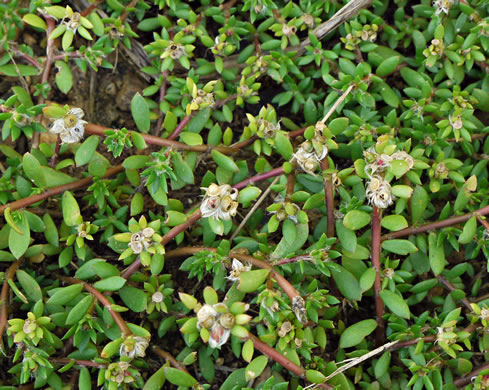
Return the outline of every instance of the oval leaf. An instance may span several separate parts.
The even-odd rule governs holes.
[[[380,292],[381,298],[385,304],[393,313],[402,318],[409,319],[410,315],[409,307],[402,297],[395,293],[389,290],[384,290]]]
[[[367,336],[375,330],[377,326],[377,321],[372,319],[368,319],[359,322],[347,328],[341,335],[340,339],[339,348],[347,348],[352,347],[359,344]]]
[[[357,210],[350,210],[345,216],[343,220],[345,227],[351,230],[357,230],[362,228],[369,223],[371,219],[371,215],[363,211]]]

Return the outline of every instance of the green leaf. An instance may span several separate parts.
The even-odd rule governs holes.
[[[147,379],[145,384],[143,388],[143,390],[160,390],[164,384],[166,380],[165,371],[164,373],[165,366],[161,366],[149,379]]]
[[[387,373],[390,366],[391,359],[391,355],[390,351],[385,351],[381,357],[378,360],[375,365],[374,372],[376,378],[378,379],[382,377]]]
[[[46,186],[46,181],[41,168],[41,165],[35,156],[28,152],[24,154],[22,161],[22,165],[25,173],[29,179],[33,181],[36,186],[42,188]]]
[[[189,132],[200,133],[201,131],[205,126],[210,117],[211,113],[211,109],[209,107],[198,112],[195,115],[189,123],[187,129]]]
[[[131,110],[132,116],[135,122],[137,127],[141,132],[146,133],[150,130],[150,114],[148,105],[144,98],[138,92],[134,96],[131,101]]]
[[[167,111],[163,124],[164,128],[170,133],[172,133],[175,129],[177,127],[177,123],[178,119],[176,115],[171,111]]]
[[[75,154],[75,160],[77,167],[83,166],[89,162],[93,156],[98,146],[99,142],[99,136],[95,135],[92,135],[85,140],[80,146],[77,150]]]
[[[382,242],[382,248],[390,252],[401,255],[406,255],[415,252],[419,249],[415,245],[408,240],[400,239],[393,239],[391,240],[387,240]]]
[[[296,225],[292,220],[288,219],[287,219],[283,222],[282,229],[283,236],[288,243],[293,243],[296,239],[297,234]]]
[[[256,378],[262,373],[266,366],[268,362],[268,358],[266,356],[262,355],[254,359],[247,365],[245,373],[245,377],[247,381],[249,381]]]
[[[392,194],[400,198],[402,198],[409,199],[413,193],[413,189],[409,186],[405,185],[394,185],[392,188]]]
[[[332,120],[328,125],[329,130],[331,131],[333,135],[338,135],[342,133],[347,127],[349,123],[349,119],[344,117],[340,117]]]
[[[94,287],[100,291],[116,291],[122,288],[122,286],[126,283],[126,279],[123,278],[119,276],[113,276],[106,279],[101,280],[94,283]]]
[[[228,171],[236,173],[240,170],[236,163],[234,162],[232,158],[229,157],[214,149],[213,149],[211,153],[211,155],[216,164],[222,168]]]
[[[0,66],[0,74],[7,76],[15,77],[22,76],[35,76],[39,74],[39,69],[33,66],[20,64],[9,64]]]
[[[347,348],[355,346],[362,342],[364,338],[370,334],[376,329],[377,325],[377,321],[372,319],[368,319],[359,322],[347,328],[341,335],[339,345],[340,348]]]
[[[74,35],[74,31],[70,30],[71,29],[66,29],[63,35],[62,40],[62,47],[65,52],[69,49],[73,41]]]
[[[477,227],[477,223],[476,216],[472,216],[465,224],[462,232],[459,237],[458,242],[462,244],[466,244],[470,243],[474,239],[476,232]]]
[[[261,190],[257,187],[253,186],[249,186],[244,188],[239,192],[239,202],[243,204],[246,207],[253,201],[258,198],[258,197],[261,193]]]
[[[80,209],[76,200],[73,196],[70,191],[64,191],[62,198],[62,208],[64,221],[67,226],[71,226],[80,225],[83,221],[82,217],[80,213]]]
[[[70,311],[66,319],[66,325],[72,325],[80,321],[88,312],[93,303],[94,297],[91,295],[86,295],[83,299],[78,302]]]
[[[263,284],[271,270],[265,269],[257,269],[259,270],[254,270],[243,272],[239,275],[239,279],[238,290],[243,292],[248,293],[255,291]]]
[[[355,252],[357,244],[357,238],[355,232],[345,227],[342,220],[336,220],[336,231],[341,244],[344,249],[349,252]]]
[[[79,390],[90,390],[92,389],[91,384],[91,380],[90,373],[87,367],[81,367],[79,376],[78,381],[78,386]]]
[[[59,237],[58,230],[52,218],[49,213],[45,213],[43,217],[43,221],[45,225],[44,235],[48,243],[56,247],[60,246],[59,245]]]
[[[300,249],[304,244],[307,240],[309,232],[309,226],[306,222],[305,224],[300,224],[296,225],[297,235],[296,234],[297,239],[292,243],[287,242],[283,236],[281,240],[275,249],[271,256],[274,259],[278,259],[283,257]]]
[[[423,215],[426,209],[429,199],[428,194],[425,189],[421,185],[417,185],[414,190],[411,200],[411,213],[412,223],[415,225],[421,223],[423,220]]]
[[[385,59],[377,68],[376,74],[380,77],[384,77],[388,75],[393,72],[400,62],[400,56],[392,56],[392,57]]]
[[[229,375],[221,386],[219,390],[232,390],[238,388],[238,389],[242,389],[246,387],[248,381],[246,380],[245,376],[246,370],[245,368],[241,368],[236,370]]]
[[[68,64],[63,61],[56,61],[55,64],[58,70],[55,77],[55,81],[57,86],[63,94],[67,94],[71,89],[73,85],[73,76],[70,68]]]
[[[30,230],[27,218],[26,218],[22,212],[17,214],[20,220],[16,220],[16,225],[19,229],[22,234],[21,234],[14,229],[10,228],[8,243],[10,251],[15,257],[17,260],[24,254],[29,246],[30,242]]]
[[[390,171],[398,178],[402,177],[405,173],[409,171],[409,166],[407,162],[402,160],[395,160],[390,163]]]
[[[180,134],[181,141],[186,144],[189,145],[201,145],[203,144],[203,140],[201,135],[200,134],[187,131],[185,131]]]
[[[47,26],[44,20],[38,16],[34,14],[27,14],[23,16],[22,20],[26,23],[34,27],[41,29],[45,31],[47,30]]]
[[[140,169],[146,167],[146,164],[151,162],[152,160],[153,159],[149,156],[145,155],[134,155],[127,157],[122,164],[125,169]]]
[[[310,370],[306,370],[306,377],[309,382],[317,384],[325,382],[326,376],[319,371],[308,369]]]
[[[370,214],[363,211],[357,210],[350,210],[345,216],[343,220],[344,226],[349,229],[354,231],[362,228],[370,222],[371,218]]]
[[[198,383],[194,377],[187,373],[178,369],[171,367],[164,367],[164,373],[168,381],[173,384],[179,386],[192,387]]]
[[[351,300],[360,301],[362,296],[362,289],[361,289],[358,281],[352,273],[343,267],[339,265],[336,267],[330,270],[337,286],[340,291],[346,298]]]
[[[289,139],[286,135],[279,133],[275,136],[275,146],[279,154],[287,161],[291,159],[293,152],[293,148],[291,143]]]
[[[399,215],[390,215],[382,218],[381,225],[383,227],[391,231],[398,231],[408,227],[408,223],[407,221],[403,216]]]
[[[68,175],[62,172],[57,171],[51,168],[46,166],[42,166],[42,172],[45,178],[47,184],[46,187],[49,188],[55,187],[71,183],[77,180],[77,178]]]
[[[83,285],[81,283],[77,283],[66,287],[57,288],[51,296],[46,303],[56,305],[65,305],[69,303],[74,299],[79,296],[83,289]]]
[[[147,301],[146,295],[144,291],[134,287],[128,285],[124,285],[119,291],[119,295],[126,306],[132,311],[137,313],[142,312],[146,309]]]
[[[17,97],[20,103],[22,103],[26,108],[30,108],[34,105],[33,104],[31,97],[28,91],[26,91],[23,87],[17,86],[13,86],[12,89]]]
[[[314,102],[311,97],[309,97],[304,104],[304,117],[306,121],[306,123],[311,124],[315,124],[317,120],[318,111],[316,106]]]
[[[385,304],[393,313],[402,318],[409,319],[410,315],[409,307],[402,297],[395,293],[389,290],[384,290],[380,292],[380,296]]]
[[[187,162],[183,159],[180,153],[175,152],[171,154],[172,158],[172,162],[175,173],[179,179],[188,184],[194,184],[194,177],[192,169],[188,166]]]
[[[40,287],[36,280],[30,275],[26,272],[22,270],[17,270],[16,276],[20,284],[25,292],[27,296],[31,301],[36,302],[42,299],[42,292]]]
[[[374,268],[367,268],[362,274],[360,278],[359,284],[362,292],[364,292],[370,289],[373,285],[375,281],[376,277],[376,272]]]
[[[438,274],[439,276],[445,267],[445,254],[444,250],[443,243],[438,244],[437,233],[431,232],[428,237],[429,253],[429,260],[431,268],[436,277]]]

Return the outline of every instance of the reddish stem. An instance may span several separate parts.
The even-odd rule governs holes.
[[[478,221],[486,230],[489,234],[489,224],[485,218],[482,218],[480,214],[476,214],[476,217]]]
[[[446,279],[443,276],[439,275],[438,274],[437,278],[440,283],[451,292],[455,290],[457,289]],[[460,300],[465,307],[471,312],[473,312],[473,310],[467,298],[464,298]]]
[[[263,173],[250,177],[235,185],[232,187],[239,190],[245,187],[249,184],[253,184],[257,182],[261,181],[277,176],[281,175],[285,173],[282,167],[279,167]]]
[[[126,337],[132,335],[132,333],[128,327],[126,323],[122,318],[119,312],[113,310],[112,307],[113,304],[100,292],[90,284],[72,277],[61,276],[61,279],[69,283],[76,284],[82,284],[85,290],[93,295],[108,311],[121,331],[122,337]]]
[[[327,174],[325,177],[323,174],[323,182],[325,194],[325,203],[327,214],[327,237],[334,237],[335,235],[334,207],[334,197],[333,186],[330,174]],[[327,156],[320,162],[321,170],[325,171],[329,169],[330,167],[328,156]]]
[[[429,223],[416,227],[409,227],[399,231],[390,233],[381,237],[381,241],[385,240],[403,237],[413,234],[417,234],[446,227],[460,223],[465,222],[473,216],[483,216],[489,214],[489,205],[472,212],[461,215],[451,217],[444,220]]]
[[[482,371],[489,369],[489,362],[477,368],[470,373],[454,381],[454,385],[458,388],[462,388],[471,383],[473,379],[474,378],[478,376]]]
[[[174,131],[168,138],[170,140],[175,140],[187,125],[193,117],[195,114],[195,112],[194,112],[189,115],[188,115],[182,120]]]
[[[15,201],[4,205],[0,205],[0,215],[2,215],[7,207],[10,207],[11,211],[19,209],[24,208],[32,204],[46,199],[52,196],[57,195],[69,190],[74,190],[82,188],[90,185],[93,181],[93,177],[89,177],[77,181],[49,189],[40,194],[30,196],[26,198]],[[108,178],[115,175],[124,169],[121,164],[112,168],[108,169],[103,178]]]
[[[383,317],[385,313],[384,304],[380,296],[380,293],[382,288],[380,255],[381,251],[380,240],[381,227],[380,222],[381,214],[381,210],[375,206],[373,206],[372,229],[372,254],[371,252],[372,265],[376,272],[376,277],[374,283],[374,294],[377,320],[378,324],[376,331],[376,342],[377,346],[382,345],[384,341],[385,325]]]
[[[76,365],[88,367],[102,368],[106,368],[108,364],[102,363],[98,363],[93,361],[87,360],[83,360],[67,358],[49,358],[50,363],[61,364],[68,364],[74,361]]]
[[[170,363],[173,367],[182,371],[188,374],[189,374],[184,365],[178,361],[168,352],[156,346],[154,347],[153,348],[154,352],[161,357],[170,362]]]
[[[304,378],[305,374],[305,369],[297,365],[281,354],[276,350],[265,343],[255,336],[249,332],[248,339],[252,340],[254,347],[264,354],[272,359],[299,377]],[[333,389],[333,387],[325,383],[316,385],[324,389]]]
[[[55,147],[54,153],[51,160],[51,168],[55,168],[57,162],[57,158],[59,154],[59,153],[62,143],[60,134],[58,134]]]
[[[9,286],[8,281],[12,280],[17,270],[20,265],[20,261],[18,260],[11,264],[4,278],[2,289],[0,296],[0,349],[3,349],[3,334],[5,330],[7,324],[8,316],[8,298]]]

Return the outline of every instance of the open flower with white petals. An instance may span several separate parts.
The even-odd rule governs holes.
[[[61,141],[64,143],[74,143],[78,142],[83,139],[84,133],[84,128],[87,123],[86,121],[82,120],[84,113],[82,109],[78,108],[72,108],[63,117],[58,119],[54,121],[49,131],[56,134],[60,134]]]
[[[370,181],[367,186],[366,193],[367,198],[369,203],[379,208],[384,209],[392,205],[395,198],[392,194],[391,185],[380,176],[375,176],[371,177]]]
[[[138,336],[130,336],[125,338],[120,347],[120,356],[126,356],[130,358],[141,357],[145,357],[145,351],[149,344],[149,340],[147,338]]]
[[[228,184],[220,186],[214,183],[212,183],[208,188],[204,188],[206,192],[205,196],[200,208],[203,218],[207,218],[211,217],[215,219],[230,220],[231,217],[236,215],[238,204],[236,200],[238,196],[238,190],[234,189]]]

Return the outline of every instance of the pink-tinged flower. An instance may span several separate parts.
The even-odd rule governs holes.
[[[215,322],[211,329],[208,343],[211,348],[219,348],[226,343],[228,339],[231,332],[231,329],[227,329],[219,322]]]

